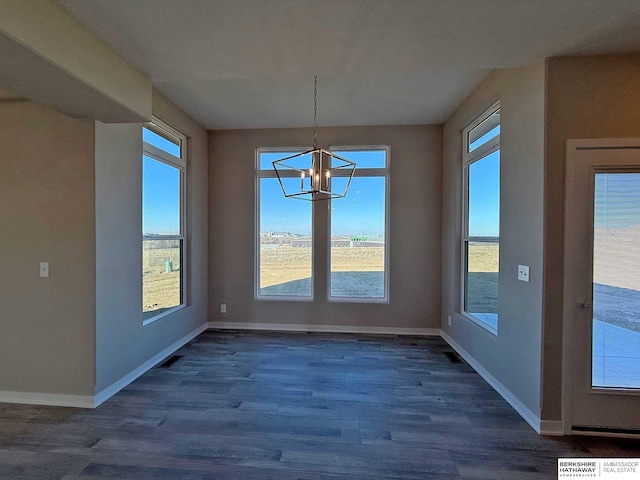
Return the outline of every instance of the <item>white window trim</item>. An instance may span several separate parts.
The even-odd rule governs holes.
[[[188,295],[187,234],[187,214],[186,197],[187,181],[187,137],[179,132],[162,120],[154,116],[151,121],[143,126],[163,136],[170,136],[180,143],[180,157],[175,156],[148,143],[143,141],[143,155],[176,168],[180,171],[180,234],[155,236],[153,238],[159,240],[181,240],[182,246],[180,267],[181,271],[181,304],[176,306],[150,318],[142,320],[143,326],[148,325],[186,307]],[[146,238],[141,235],[142,241]]]
[[[315,238],[314,229],[314,214],[313,203],[311,207],[311,295],[307,296],[289,295],[260,295],[260,180],[263,178],[277,178],[274,168],[266,169],[260,169],[260,157],[262,153],[278,152],[289,153],[304,152],[312,149],[308,146],[301,146],[299,147],[260,147],[255,150],[255,191],[254,220],[254,300],[265,301],[310,302],[314,300],[314,284],[315,280],[314,267]],[[281,176],[289,178],[299,178],[299,173],[293,171],[282,171]]]
[[[350,151],[385,150],[385,168],[360,168],[356,167],[354,178],[359,177],[385,177],[385,245],[384,260],[385,264],[384,275],[384,296],[379,298],[363,297],[340,297],[331,295],[331,207],[328,211],[328,218],[326,246],[327,250],[327,299],[329,302],[344,303],[375,303],[386,304],[390,303],[389,287],[390,229],[390,172],[391,150],[389,145],[366,145],[346,146],[343,145],[339,146],[330,146],[330,151],[338,153],[342,151]],[[337,171],[334,176],[348,176],[349,173],[344,171]]]
[[[469,218],[468,205],[469,193],[468,189],[469,167],[476,162],[499,150],[501,134],[499,134],[469,153],[468,133],[500,109],[500,101],[497,101],[477,117],[463,129],[462,134],[462,215],[460,257],[460,302],[459,307],[461,315],[495,336],[499,335],[497,330],[465,311],[465,280],[467,264],[466,255],[466,246],[470,242],[500,243],[499,237],[478,237],[468,236],[468,226]],[[500,262],[497,270],[500,272]]]

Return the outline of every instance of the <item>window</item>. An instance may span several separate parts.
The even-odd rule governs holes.
[[[142,182],[142,244],[143,266],[142,275],[143,297],[143,323],[147,324],[185,304],[185,199],[186,138],[162,122],[155,120],[142,128],[143,148],[142,165],[143,169]]]
[[[357,167],[346,198],[331,200],[330,207],[330,256],[329,296],[331,300],[346,301],[388,301],[388,256],[388,207],[388,147],[348,148],[333,148],[336,154],[356,162]],[[333,189],[343,190],[349,177],[341,177],[338,172],[331,180]]]
[[[477,323],[497,335],[498,325],[499,232],[500,214],[500,110],[499,102],[494,105],[463,131],[463,140],[464,202],[462,248],[463,281],[462,290],[462,312]]]
[[[257,153],[257,216],[256,281],[256,298],[267,299],[310,300],[313,296],[313,280],[312,265],[313,249],[312,226],[312,210],[313,202],[285,198],[272,165],[273,161],[296,153],[300,153],[305,150],[277,150],[259,149]],[[284,185],[302,181],[296,171],[282,173]],[[310,154],[296,159],[302,167],[310,164]]]
[[[388,221],[389,149],[385,147],[342,147],[332,149],[335,154],[356,161],[357,167],[346,198],[312,202],[284,197],[280,183],[272,166],[273,161],[304,152],[307,149],[258,149],[256,161],[256,225],[255,298],[260,299],[287,300],[314,300],[314,245],[320,242],[317,261],[327,261],[328,281],[315,286],[326,292],[331,301],[388,302]],[[298,191],[302,181],[308,189],[308,178],[303,180],[297,170],[280,171],[282,183],[286,190]],[[344,191],[349,181],[349,172],[335,170],[330,177],[331,191]],[[311,163],[310,155],[301,155],[288,163],[305,171]],[[314,210],[318,224],[327,226],[314,233]]]

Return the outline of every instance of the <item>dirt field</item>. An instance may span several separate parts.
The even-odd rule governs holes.
[[[176,305],[180,303],[179,281],[180,275],[180,255],[179,248],[150,248],[143,251],[143,270],[144,294],[143,301],[145,318]],[[311,248],[281,245],[272,249],[262,249],[260,253],[261,269],[260,288],[262,288],[311,277]],[[332,272],[384,272],[384,248],[376,247],[351,248],[347,247],[332,247]],[[475,244],[470,250],[470,272],[487,273],[494,273],[498,271],[498,250],[496,244]],[[172,272],[167,272],[167,261],[172,261]],[[476,288],[477,295],[482,295],[486,288]],[[481,283],[478,277],[477,287],[482,287]],[[491,290],[491,285],[485,285]]]
[[[263,249],[260,253],[261,269],[260,288],[311,277],[311,249],[282,245],[275,249]],[[384,249],[376,247],[357,248],[341,247],[333,247],[332,252],[332,271],[384,271]]]
[[[498,244],[492,243],[476,243],[469,246],[469,272],[498,272],[499,250]]]
[[[143,248],[143,319],[148,318],[180,304],[180,248]],[[167,262],[172,262],[168,266]]]
[[[468,259],[469,271],[467,278],[466,299],[466,307],[468,312],[481,313],[498,313],[498,287],[499,245],[495,243],[469,243],[469,259]]]
[[[640,268],[640,250],[636,239],[640,237],[640,226],[628,229],[605,232],[597,229],[595,233],[595,281],[603,286],[619,288],[606,290],[606,298],[612,297],[606,303],[604,293],[600,293],[594,304],[616,304],[622,308],[622,300],[628,296],[634,296],[627,301],[640,301],[640,275],[636,275]],[[150,248],[143,251],[144,276],[143,305],[144,317],[148,318],[180,303],[180,248]],[[467,304],[471,310],[479,312],[497,312],[497,286],[499,251],[497,244],[470,244]],[[260,289],[311,277],[311,248],[280,245],[276,248],[265,248],[260,251],[261,270]],[[332,247],[332,272],[382,272],[384,268],[384,249],[376,247]],[[623,318],[631,315],[627,309],[623,312],[611,310],[610,315],[596,312],[604,321],[640,331],[640,320]],[[167,261],[172,262],[171,268],[167,269]]]
[[[332,271],[384,271],[384,247],[363,247],[365,248],[332,247],[331,268]]]
[[[299,280],[311,277],[311,249],[302,247],[293,247],[286,245],[281,245],[274,249],[261,249],[260,254],[260,288],[264,288],[270,286],[295,280]]]

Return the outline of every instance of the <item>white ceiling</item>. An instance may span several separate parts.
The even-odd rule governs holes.
[[[441,123],[492,68],[526,66],[549,56],[640,51],[640,0],[101,0],[54,0],[153,81],[153,85],[209,129],[311,126],[313,122],[313,74],[318,74],[318,123],[322,126]]]

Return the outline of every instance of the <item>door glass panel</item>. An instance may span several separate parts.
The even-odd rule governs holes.
[[[593,248],[593,300],[592,353],[592,386],[597,387],[628,388],[640,388],[640,173],[597,173],[595,177]]]

